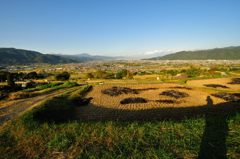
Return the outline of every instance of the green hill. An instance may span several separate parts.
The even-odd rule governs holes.
[[[21,49],[9,48],[0,48],[0,64],[3,65],[9,65],[22,64],[26,64],[45,63],[53,64],[60,63],[66,63],[77,62],[73,60],[66,58],[60,56],[47,54],[43,54],[39,52],[26,50]]]
[[[150,60],[240,60],[240,46],[236,47],[234,47],[218,48],[206,50],[190,51],[184,51],[178,52],[160,57],[150,58]]]

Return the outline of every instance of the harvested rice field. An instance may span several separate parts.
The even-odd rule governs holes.
[[[190,107],[197,106],[206,105],[206,98],[211,94],[204,91],[201,92],[197,89],[191,88],[193,89],[184,89],[176,84],[151,84],[129,85],[121,85],[117,88],[123,88],[128,89],[135,90],[139,93],[132,92],[128,93],[125,93],[113,96],[103,93],[104,91],[112,88],[116,88],[116,86],[111,85],[95,86],[91,92],[87,96],[88,98],[92,97],[91,104],[97,107],[128,110],[138,110],[158,108],[175,107]],[[138,103],[121,104],[121,101],[130,97],[133,98],[143,98],[148,102]],[[174,91],[182,94],[186,95],[185,96],[177,98],[173,96],[165,94],[168,91]],[[220,103],[225,101],[220,99],[212,97],[214,104]],[[175,101],[177,102],[170,102],[167,100]]]
[[[90,98],[91,100],[88,105],[77,107],[75,113],[76,118],[80,120],[130,120],[151,120],[179,118],[183,118],[189,116],[198,116],[210,111],[216,112],[220,111],[223,112],[227,109],[231,109],[234,110],[239,103],[239,100],[235,100],[240,97],[236,95],[238,85],[231,86],[231,84],[227,84],[231,79],[213,79],[208,80],[189,81],[186,86],[175,83],[149,84],[107,84],[94,86],[92,91],[87,94],[86,99]],[[203,85],[216,84],[226,85],[235,89],[229,91],[235,92],[235,94],[227,94],[227,97],[218,95],[219,92],[222,92],[223,87],[211,89]],[[235,102],[230,104],[229,102]]]
[[[231,91],[239,91],[240,89],[240,84],[237,84],[236,78],[219,78],[215,79],[211,79],[195,80],[191,80],[187,82],[187,86],[188,85],[192,87],[200,87],[215,86],[213,85],[218,86],[218,89],[228,90]]]

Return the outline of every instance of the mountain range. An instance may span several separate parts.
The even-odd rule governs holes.
[[[110,56],[93,55],[92,55],[85,53],[81,53],[83,54],[67,55],[59,55],[59,56],[72,60],[77,60],[79,62],[95,61],[113,60],[123,59],[123,57],[117,56],[116,57]]]
[[[50,64],[64,63],[77,62],[77,61],[61,57],[62,56],[58,56],[49,54],[43,54],[39,52],[26,50],[21,49],[9,48],[0,48],[0,64],[3,65],[8,65],[25,64],[44,63],[52,63]]]
[[[119,57],[101,56],[95,55],[93,56],[85,53],[85,54],[68,55],[64,55],[56,54],[58,55],[48,54],[43,54],[39,52],[35,51],[26,50],[22,49],[8,48],[0,48],[0,65],[17,65],[43,63],[51,64],[66,63],[75,63],[88,61],[92,61],[111,60],[115,60],[121,58]]]
[[[164,56],[160,56],[152,58],[147,59],[150,60],[240,60],[240,46],[230,46],[232,47],[218,48],[205,50],[189,51],[182,51],[170,54]]]
[[[57,55],[49,54],[43,54],[39,52],[27,50],[11,48],[0,48],[0,65],[17,65],[43,63],[53,64],[64,63],[74,63],[90,61],[116,60],[130,59],[132,58],[122,57],[118,56],[118,57],[105,56],[95,55],[91,55],[84,53],[83,54],[69,55],[55,54]],[[189,51],[182,51],[170,54],[163,56],[159,56],[151,58],[146,58],[144,59],[151,60],[240,60],[240,46],[231,46],[233,47],[218,48],[205,50]],[[141,55],[138,56],[141,57]]]

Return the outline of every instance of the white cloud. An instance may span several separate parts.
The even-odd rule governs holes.
[[[143,54],[148,55],[150,55],[162,52],[159,50],[151,50],[153,51],[148,51]]]
[[[144,53],[144,55],[148,55],[159,54],[166,54],[171,53],[176,51],[172,50],[159,50],[155,49],[157,50],[148,51]]]

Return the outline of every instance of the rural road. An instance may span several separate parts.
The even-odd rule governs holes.
[[[30,98],[23,99],[18,101],[13,104],[6,106],[0,107],[0,125],[1,125],[7,121],[12,119],[21,113],[30,108],[43,101],[44,100],[49,99],[53,97],[57,96],[63,93],[76,90],[79,87],[74,87],[72,88],[62,89],[54,92],[38,96]]]

